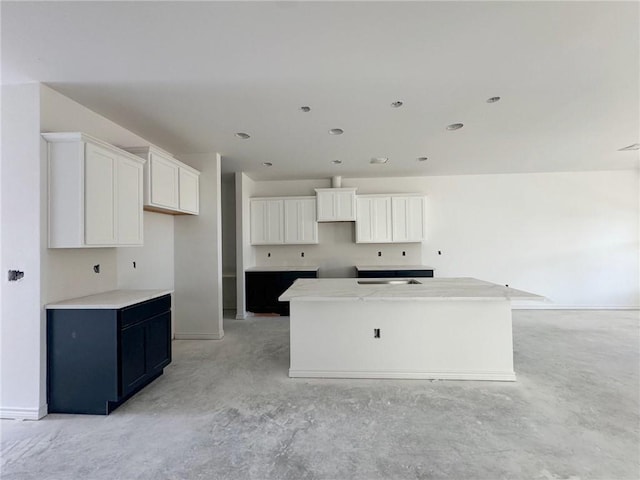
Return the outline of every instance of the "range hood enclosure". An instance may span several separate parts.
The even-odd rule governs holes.
[[[331,222],[352,221],[356,220],[356,187],[349,187],[347,188],[325,188],[315,189],[316,193],[317,209],[317,222]],[[331,184],[335,184],[334,179],[340,179],[342,177],[334,177]],[[340,180],[336,181],[341,184]]]

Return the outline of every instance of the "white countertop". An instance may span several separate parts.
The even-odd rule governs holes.
[[[257,266],[248,268],[244,271],[251,272],[267,272],[290,271],[315,271],[319,270],[319,266],[315,265],[303,266],[297,265],[299,266]]]
[[[356,269],[362,271],[373,271],[396,270],[433,270],[433,268],[428,266],[422,265],[360,265],[356,265]]]
[[[46,305],[46,309],[118,309],[163,296],[172,293],[172,290],[115,290],[101,293],[57,302]]]
[[[472,278],[420,278],[415,279],[421,284],[390,285],[386,284],[370,284],[366,285],[358,284],[358,280],[365,281],[373,279],[299,279],[279,297],[279,301],[330,301],[352,301],[385,300],[399,301],[410,300],[428,301],[449,300],[529,300],[546,301],[544,297],[530,293]]]

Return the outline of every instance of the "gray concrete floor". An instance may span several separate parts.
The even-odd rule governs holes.
[[[13,479],[110,479],[431,479],[640,479],[639,402],[639,315],[637,311],[515,311],[513,319],[517,383],[401,380],[288,379],[288,318],[267,317],[225,321],[226,336],[223,341],[174,341],[174,361],[161,377],[109,416],[50,415],[38,422],[2,421],[2,479]]]

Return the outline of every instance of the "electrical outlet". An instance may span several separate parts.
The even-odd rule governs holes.
[[[8,273],[8,281],[17,281],[23,278],[24,277],[24,273],[23,271],[15,270],[9,270]]]
[[[381,257],[382,256],[382,252],[380,251],[378,251],[377,254],[378,257]]]

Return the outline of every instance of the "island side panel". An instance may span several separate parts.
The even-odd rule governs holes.
[[[511,308],[509,300],[455,301],[399,301],[387,300],[321,301],[293,299],[291,303],[291,361],[289,375],[294,377],[361,378],[456,379],[514,381]],[[379,338],[375,338],[374,329],[379,329]]]

